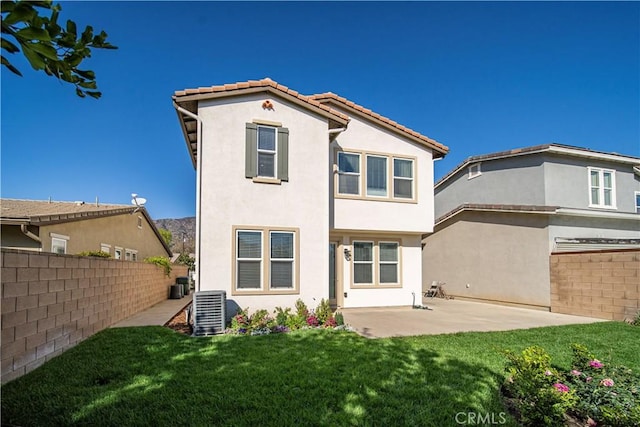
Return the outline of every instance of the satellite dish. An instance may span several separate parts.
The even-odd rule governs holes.
[[[147,201],[146,199],[142,197],[138,197],[137,194],[133,193],[132,195],[133,199],[131,201],[132,204],[138,207],[143,207],[144,205]]]

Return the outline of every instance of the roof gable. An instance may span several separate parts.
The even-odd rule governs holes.
[[[334,105],[344,109],[350,114],[356,115],[389,130],[398,135],[402,136],[429,148],[434,151],[434,158],[443,158],[448,152],[450,148],[430,138],[400,124],[371,110],[342,97],[331,92],[312,95],[309,97],[324,104]]]

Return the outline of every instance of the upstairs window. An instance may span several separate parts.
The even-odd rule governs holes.
[[[639,192],[635,192],[635,211],[636,213],[640,213],[640,190]]]
[[[338,193],[348,195],[360,195],[360,155],[355,153],[338,152]]]
[[[407,159],[393,158],[394,168],[394,198],[413,199],[413,160]]]
[[[66,254],[67,248],[67,240],[59,238],[52,238],[51,248],[51,252],[58,254]]]
[[[615,171],[605,169],[589,167],[588,169],[589,177],[589,204],[592,207],[607,208],[616,208],[615,193]]]
[[[481,175],[481,164],[479,163],[475,163],[468,167],[468,179],[471,179]]]
[[[382,197],[387,197],[387,159],[386,157],[371,155],[366,155],[367,163],[367,196]]]
[[[289,134],[288,129],[278,126],[265,125],[254,123],[246,123],[245,171],[246,178],[263,178],[269,180],[288,181],[288,144]]]

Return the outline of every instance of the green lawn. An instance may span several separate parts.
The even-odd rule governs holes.
[[[499,396],[499,387],[503,377],[504,358],[500,351],[507,348],[518,351],[535,344],[543,346],[561,368],[569,367],[571,357],[570,343],[580,342],[605,361],[626,365],[640,371],[640,328],[617,322],[595,324],[541,328],[509,332],[475,333],[369,340],[352,333],[323,330],[307,330],[286,334],[252,337],[230,336],[191,338],[161,327],[107,329],[101,332],[29,374],[2,387],[2,424],[23,426],[98,425],[128,426],[133,425],[228,425],[239,426],[300,425],[455,426],[470,419],[468,413],[492,416],[496,423],[501,422],[500,413],[505,411]],[[516,425],[509,417],[505,425]]]

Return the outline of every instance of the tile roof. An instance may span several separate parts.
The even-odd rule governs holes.
[[[228,84],[175,91],[173,98],[179,103],[180,98],[192,95],[205,95],[209,94],[224,93],[231,96],[237,92],[241,94],[249,89],[256,88],[269,88],[284,95],[288,95],[334,116],[345,121],[349,120],[348,116],[329,107],[307,96],[305,96],[296,91],[274,81],[267,77],[260,80],[253,80]]]
[[[308,98],[322,102],[332,102],[344,107],[369,119],[391,127],[396,131],[414,138],[433,149],[441,155],[435,157],[444,157],[449,151],[448,147],[430,138],[400,124],[371,110],[353,102],[345,98],[331,92],[312,95]]]
[[[34,219],[43,217],[60,216],[72,216],[92,214],[97,215],[104,214],[119,213],[124,211],[129,212],[136,208],[130,205],[100,204],[80,202],[46,201],[32,200],[4,199],[0,199],[0,217],[3,219]]]
[[[462,169],[471,164],[479,162],[537,153],[551,151],[555,153],[559,153],[581,157],[589,157],[634,164],[640,164],[640,158],[620,154],[613,152],[606,152],[593,150],[586,148],[555,143],[549,143],[547,144],[537,145],[481,155],[470,156],[437,181],[434,187],[438,186],[450,178]]]
[[[501,204],[478,204],[466,203],[460,205],[452,210],[436,219],[434,224],[439,224],[452,217],[464,211],[482,211],[501,212],[524,213],[540,213],[551,214],[556,212],[560,208],[556,206],[534,205],[523,205]]]

